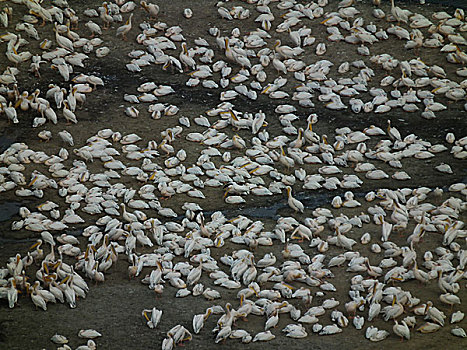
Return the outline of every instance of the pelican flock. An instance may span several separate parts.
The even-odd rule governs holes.
[[[32,237],[31,246],[1,254],[6,260],[0,262],[0,308],[35,305],[22,313],[59,308],[79,308],[88,294],[112,272],[142,283],[155,296],[153,305],[142,307],[140,326],[164,331],[151,337],[165,350],[201,337],[213,348],[215,343],[276,341],[283,337],[312,339],[318,335],[347,334],[353,327],[371,342],[402,340],[437,342],[437,332],[454,344],[466,336],[463,306],[466,295],[467,233],[464,227],[467,187],[465,182],[467,87],[467,19],[462,8],[434,12],[434,6],[408,5],[399,1],[343,1],[248,0],[198,4],[183,2],[113,0],[85,8],[65,0],[14,0],[2,3],[0,41],[5,54],[0,75],[0,128],[15,139],[0,149],[0,203],[22,201],[17,213],[3,225],[4,237]],[[106,328],[81,330],[77,336],[88,340],[78,349],[95,349]],[[168,303],[187,303],[193,323],[179,324]],[[66,336],[51,333],[51,340],[62,349],[71,349]],[[263,216],[254,214],[259,207],[274,207],[274,214]],[[455,120],[455,126],[447,131],[441,127],[443,120]]]

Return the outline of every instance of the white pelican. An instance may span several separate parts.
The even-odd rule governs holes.
[[[3,103],[0,102],[0,108],[6,115],[9,121],[13,122],[13,124],[18,124],[19,122],[18,118],[17,117],[17,113],[15,108],[12,104],[11,101],[8,107],[4,107]]]
[[[99,25],[92,21],[88,21],[86,24],[86,27],[90,30],[91,34],[90,38],[93,38],[96,34],[101,35],[102,35],[102,31]]]
[[[204,314],[198,314],[193,317],[192,326],[193,324],[193,330],[195,334],[199,334],[199,333],[204,326],[204,323],[209,317],[212,313],[212,308],[208,308]]]
[[[59,34],[58,30],[56,25],[54,29],[55,31],[56,41],[58,45],[59,46],[71,52],[74,52],[74,48],[73,43],[70,39]]]
[[[195,61],[189,54],[186,43],[184,43],[186,42],[182,43],[182,51],[179,56],[180,60],[181,63],[193,70],[197,69],[196,68],[196,63]]]
[[[408,19],[408,15],[407,10],[403,10],[399,7],[394,5],[394,0],[391,0],[391,13],[396,20],[400,23],[401,22],[407,23],[409,18]]]
[[[405,338],[408,340],[410,340],[410,330],[405,321],[400,322],[403,324],[399,324],[396,319],[393,328],[393,330],[395,334],[401,337],[401,341],[404,337]]]
[[[76,124],[78,121],[76,116],[69,108],[68,102],[64,100],[63,105],[64,103],[63,111],[63,115],[65,119],[66,119],[68,124],[72,124],[72,123]],[[53,121],[53,116],[52,119]]]
[[[299,212],[303,213],[304,211],[304,206],[299,200],[295,199],[292,195],[292,188],[289,186],[286,187],[286,188],[288,199],[288,204],[295,212]]]
[[[102,336],[102,334],[95,330],[91,329],[86,329],[88,330],[80,330],[78,333],[78,337],[88,339],[94,339]]]
[[[131,29],[132,27],[132,22],[133,13],[131,13],[128,20],[126,21],[124,25],[120,26],[117,30],[116,36],[117,36],[121,35],[124,40],[127,40],[126,35]]]
[[[271,340],[275,338],[275,335],[271,333],[271,331],[267,330],[269,331],[261,332],[257,333],[253,338],[252,342],[263,341],[267,341]]]
[[[461,301],[459,297],[454,294],[448,293],[444,294],[443,294],[439,296],[440,301],[446,304],[451,305],[451,309],[452,311],[452,307],[456,304],[461,304]]]
[[[31,298],[37,309],[37,307],[39,307],[43,309],[45,312],[47,309],[47,307],[45,299],[38,293],[37,289],[39,285],[39,284],[34,283],[34,287],[29,287],[29,292],[31,292]],[[39,283],[39,281],[35,281],[38,283]]]
[[[392,121],[388,120],[388,124],[387,131],[388,134],[392,140],[401,141],[401,135],[397,128],[391,126],[391,122]]]
[[[150,16],[150,20],[154,20],[157,18],[157,14],[158,16],[160,10],[158,4],[148,3],[145,1],[141,1],[140,4]]]

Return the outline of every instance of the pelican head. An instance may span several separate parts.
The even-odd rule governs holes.
[[[29,249],[31,250],[37,247],[40,247],[42,245],[43,241],[40,239],[38,239],[36,243],[32,245]]]

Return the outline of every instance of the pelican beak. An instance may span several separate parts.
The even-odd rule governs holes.
[[[253,287],[249,287],[254,293],[258,298],[258,293],[257,292]]]
[[[229,112],[233,120],[234,119],[236,121],[238,121],[238,119],[235,114],[232,110],[229,110]]]
[[[41,244],[41,242],[37,241],[39,242],[37,242],[30,247],[29,250],[31,250],[35,248]]]
[[[171,65],[170,61],[168,61],[163,65],[162,69],[165,70],[167,70],[170,66]],[[187,74],[191,76],[192,75],[193,75],[194,72],[189,73]]]
[[[189,334],[184,338],[183,337],[182,341],[189,340],[193,339],[192,338],[192,336],[193,335]]]
[[[261,92],[261,94],[265,94],[272,86],[273,85],[269,85],[265,87]]]
[[[30,182],[28,185],[28,187],[30,187],[38,180],[38,176],[35,176]]]
[[[210,308],[209,308],[206,315],[204,317],[205,320],[207,320],[207,318],[211,315],[212,311]]]
[[[148,316],[146,311],[143,311],[143,314],[147,321],[149,322],[150,320]]]
[[[259,169],[259,166],[249,171],[250,174],[252,174],[257,170]]]

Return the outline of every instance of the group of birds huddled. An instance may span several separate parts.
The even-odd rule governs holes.
[[[14,31],[0,35],[0,42],[6,42],[5,56],[15,67],[8,66],[0,76],[1,89],[0,94],[0,113],[5,115],[9,123],[18,124],[23,119],[31,119],[26,114],[33,113],[32,127],[37,128],[48,123],[57,124],[60,118],[68,124],[79,122],[75,113],[77,108],[82,108],[88,94],[104,84],[100,77],[90,74],[73,74],[76,69],[84,68],[90,53],[94,51],[97,58],[103,57],[109,53],[108,47],[99,47],[104,41],[99,38],[86,39],[73,30],[78,24],[78,18],[74,10],[70,8],[66,0],[54,0],[52,8],[44,8],[39,1],[32,0],[22,1],[12,1],[26,8],[26,13],[14,27]],[[49,69],[56,70],[65,83],[50,84],[45,94],[38,87],[32,91],[23,88],[17,80],[17,76],[20,72],[18,66],[30,61],[29,73],[40,81],[41,75],[41,65],[49,64]],[[48,130],[42,130],[38,135],[40,139],[47,141],[51,139],[52,133]],[[44,38],[45,27],[54,31],[54,38]],[[58,135],[65,134],[67,144],[72,142],[72,138],[66,130]],[[10,17],[13,13],[13,9],[8,6],[3,9]],[[12,23],[5,22],[4,27],[12,31]],[[34,53],[24,50],[28,46]],[[42,28],[38,31],[34,24]],[[26,37],[34,42],[29,42]]]
[[[262,94],[274,100],[284,99],[297,101],[300,107],[313,108],[317,101],[332,110],[344,110],[349,108],[353,113],[387,113],[399,107],[405,112],[421,112],[422,117],[428,119],[436,118],[436,113],[448,109],[446,105],[436,100],[440,97],[463,104],[465,110],[466,84],[464,79],[467,75],[467,55],[463,49],[467,43],[463,35],[467,30],[467,24],[464,19],[464,10],[458,8],[453,15],[443,12],[434,13],[431,19],[393,5],[389,14],[376,7],[372,13],[375,22],[366,23],[359,10],[352,6],[354,1],[340,1],[337,12],[324,12],[329,5],[327,0],[304,5],[291,1],[284,1],[277,5],[281,12],[275,13],[268,2],[257,2],[254,8],[259,14],[254,20],[260,27],[244,34],[237,26],[227,35],[221,35],[227,31],[214,26],[207,29],[211,37],[199,37],[190,44],[183,34],[183,24],[170,26],[160,21],[153,24],[146,22],[140,24],[141,31],[135,39],[144,48],[134,50],[129,54],[131,61],[126,66],[130,72],[139,72],[152,64],[161,65],[163,69],[187,75],[186,86],[219,90],[220,101],[230,101],[241,97],[255,101]],[[457,78],[448,75],[441,65],[425,63],[419,53],[422,46],[429,57],[437,48],[450,64],[461,65],[456,71]],[[402,60],[389,53],[371,54],[370,50],[386,43],[390,38],[402,49],[413,50],[416,55],[413,59]],[[218,3],[218,14],[224,21],[249,20],[253,9],[235,5],[230,10]],[[357,46],[358,59],[347,60],[338,57],[338,63],[319,57],[326,56],[326,42],[318,42],[327,34],[329,45],[341,55]],[[127,102],[135,103],[155,101],[154,95],[149,98],[146,93],[131,96]],[[284,36],[286,32],[293,46],[283,45],[277,34]],[[132,105],[130,116],[136,118],[139,114],[138,107]],[[276,76],[275,72],[289,76],[278,81],[270,78]],[[149,114],[155,119],[152,103],[148,109]],[[273,28],[273,23],[278,19],[283,21]],[[383,77],[377,68],[386,73]],[[173,52],[179,48],[180,53]],[[316,51],[310,55],[310,50]]]
[[[76,348],[76,350],[97,350],[97,343],[93,340],[103,335],[97,331],[93,329],[87,329],[85,330],[81,330],[77,333],[79,338],[87,339],[86,344],[81,345]],[[71,350],[72,348],[68,345],[69,341],[67,337],[60,334],[56,333],[50,339],[53,343],[57,345],[62,345],[57,349],[64,350]]]
[[[294,0],[271,1],[267,0],[218,3],[216,11],[221,28],[205,28],[211,37],[186,40],[181,24],[171,26],[161,21],[160,6],[149,2],[109,1],[96,8],[83,11],[90,40],[72,31],[81,18],[64,0],[53,0],[50,8],[36,0],[14,0],[29,11],[15,27],[36,41],[41,38],[34,24],[53,23],[55,41],[47,38],[40,43],[43,55],[33,55],[20,49],[28,43],[19,33],[0,35],[7,44],[6,57],[17,66],[31,59],[31,73],[40,78],[40,64],[50,61],[66,84],[51,84],[43,97],[40,91],[21,91],[17,67],[8,67],[0,77],[0,109],[14,125],[20,122],[17,111],[34,111],[33,128],[59,121],[54,110],[61,110],[65,121],[75,124],[86,95],[105,83],[99,77],[82,73],[71,77],[74,67],[84,68],[89,53],[105,42],[95,36],[121,22],[115,34],[143,46],[129,53],[128,71],[146,73],[152,64],[161,65],[166,74],[186,74],[187,87],[216,90],[219,97],[198,116],[187,115],[185,107],[172,104],[177,87],[148,80],[123,96],[127,117],[139,118],[138,104],[147,103],[150,117],[170,125],[148,135],[103,128],[79,145],[68,130],[59,131],[61,149],[56,154],[37,150],[33,143],[13,142],[0,156],[0,192],[33,199],[38,205],[21,206],[18,219],[11,222],[11,231],[28,230],[40,236],[26,254],[15,254],[0,271],[0,298],[15,308],[19,292],[29,296],[36,307],[45,310],[53,303],[65,303],[75,309],[78,298],[86,298],[89,281],[104,282],[106,273],[121,259],[128,261],[128,277],[141,280],[155,295],[174,293],[174,298],[203,297],[213,304],[192,318],[192,325],[174,325],[162,342],[162,350],[170,350],[201,333],[208,318],[217,317],[214,342],[239,339],[244,343],[272,340],[281,333],[292,338],[341,333],[348,325],[364,330],[369,341],[382,341],[392,333],[409,340],[414,330],[428,334],[464,320],[459,292],[465,288],[467,254],[464,222],[467,188],[465,183],[446,184],[445,189],[416,186],[401,187],[398,181],[411,181],[410,171],[419,176],[418,165],[429,166],[448,176],[461,170],[444,163],[448,158],[457,163],[467,158],[467,136],[447,132],[445,142],[433,143],[413,133],[404,135],[388,120],[359,130],[351,126],[338,128],[328,138],[324,114],[315,111],[323,103],[329,110],[351,110],[355,113],[386,113],[398,107],[430,120],[448,107],[434,98],[450,99],[449,109],[465,101],[466,83],[450,76],[440,65],[426,63],[419,57],[409,60],[397,60],[396,53],[371,55],[368,51],[387,39],[417,53],[428,48],[441,48],[450,64],[466,65],[464,11],[434,13],[432,19],[397,7],[392,0],[390,13],[385,13],[377,0],[372,14],[376,24],[366,22],[352,0],[342,0],[337,6],[321,0],[304,5]],[[225,208],[272,196],[283,196],[284,207],[281,217],[255,220],[253,215],[228,216],[221,210],[209,212],[202,207],[211,200],[225,203]],[[337,71],[324,41],[316,44],[319,29],[327,31],[329,41],[356,44],[361,59],[340,62]],[[338,194],[321,207],[308,207],[302,199],[307,192],[336,190]],[[352,275],[346,300],[336,300],[335,276],[338,268]],[[238,27],[223,37],[223,24],[252,19],[255,10],[258,29],[242,34]],[[265,98],[286,100],[267,110],[248,110],[241,101]],[[157,328],[164,318],[157,306],[142,310],[142,318],[149,328]],[[438,292],[439,300],[422,300],[410,286],[413,281]],[[264,331],[253,333],[235,321],[260,316],[264,321]],[[237,300],[217,305],[226,290],[238,290]],[[6,6],[0,20],[8,28],[13,10]],[[43,129],[38,135],[41,140],[53,142],[51,132]],[[185,8],[179,15],[195,21],[196,12]],[[96,58],[103,59],[110,50],[104,46],[95,50]],[[391,178],[393,189],[380,188],[377,181]],[[390,322],[386,329],[374,327],[372,321],[379,319]],[[451,326],[452,335],[466,337],[464,328]],[[291,321],[280,333],[275,329],[281,318]],[[146,15],[135,35],[132,20]],[[72,228],[83,229],[80,240],[69,232]],[[465,67],[455,71],[460,78],[467,75]],[[67,349],[65,338],[56,337],[57,343]],[[95,349],[93,340],[80,348]],[[362,185],[374,189],[360,193]],[[426,242],[436,247],[425,250]],[[294,47],[281,44],[287,39]],[[443,162],[431,165],[442,156]]]

